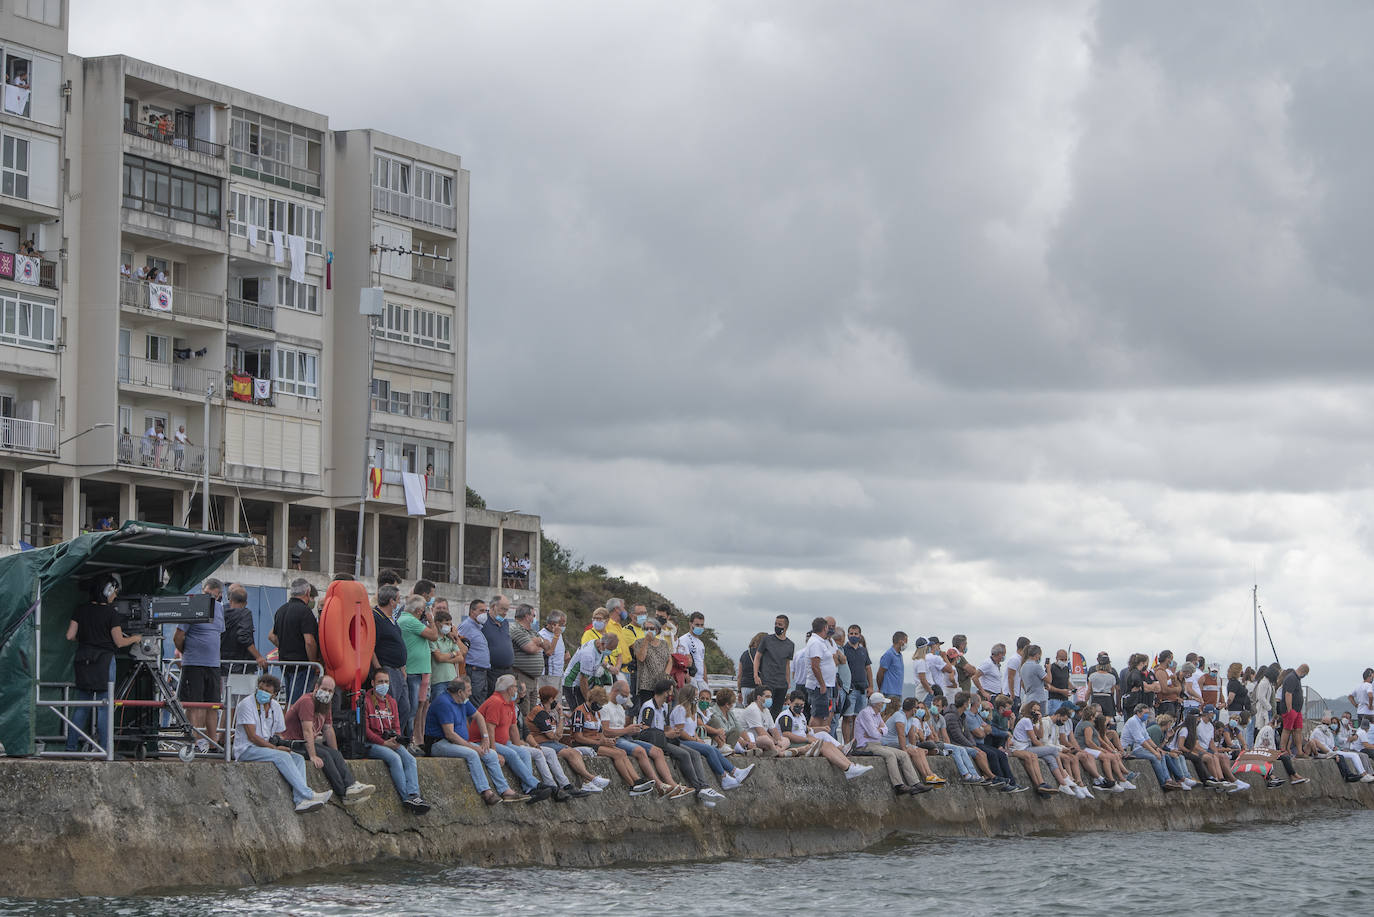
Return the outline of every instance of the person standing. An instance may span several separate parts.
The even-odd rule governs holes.
[[[545,627],[539,631],[539,636],[544,642],[544,668],[539,680],[539,687],[553,687],[561,690],[563,672],[570,655],[563,640],[563,634],[566,623],[566,614],[560,610],[553,610],[547,615]]]
[[[831,717],[831,689],[836,683],[836,664],[833,645],[828,638],[829,627],[825,618],[819,616],[813,620],[811,634],[804,649],[805,684],[810,712],[810,728],[817,731],[828,731]]]
[[[528,718],[537,702],[540,676],[544,673],[547,647],[537,632],[538,623],[532,607],[528,604],[523,603],[516,607],[510,627],[510,637],[513,648],[513,674],[518,684],[523,685],[524,691],[518,702],[521,721]]]
[[[1283,732],[1279,749],[1280,753],[1292,753],[1300,749],[1303,726],[1303,706],[1304,698],[1302,680],[1309,672],[1308,664],[1301,664],[1283,678],[1280,690]]]
[[[791,664],[796,651],[795,644],[786,636],[790,621],[787,615],[780,614],[776,616],[772,634],[765,636],[754,659],[754,678],[756,690],[767,690],[771,692],[773,700],[771,713],[775,716],[786,706],[786,695],[792,682]]]
[[[653,699],[660,680],[671,678],[672,666],[672,647],[659,636],[660,625],[656,618],[646,620],[644,627],[644,637],[637,641],[634,650],[639,679],[640,690],[637,700],[640,705]]]
[[[1042,650],[1038,645],[1032,644],[1026,648],[1024,660],[1019,669],[1022,704],[1035,703],[1045,706],[1048,700],[1048,676],[1041,662]]]
[[[846,644],[841,648],[850,672],[850,686],[840,709],[843,736],[846,743],[854,739],[854,721],[862,711],[868,707],[868,696],[873,693],[873,675],[871,661],[860,625],[854,624],[847,628]]]
[[[1362,681],[1349,696],[1349,699],[1354,706],[1359,725],[1364,726],[1374,721],[1374,668],[1366,668],[1362,674]]]
[[[951,640],[951,647],[958,650],[958,656],[952,660],[955,671],[955,677],[958,689],[969,693],[973,696],[976,690],[973,685],[973,679],[978,675],[978,670],[967,658],[967,636],[963,634],[955,634]]]
[[[693,684],[700,688],[707,687],[705,659],[704,628],[705,617],[703,613],[695,612],[690,616],[690,632],[678,638],[674,651],[688,656],[691,661],[688,674]]]
[[[490,618],[486,603],[478,598],[470,602],[467,614],[460,623],[458,634],[468,642],[466,661],[466,677],[469,683],[468,696],[475,708],[490,694],[489,672],[491,665],[491,659],[484,626]]]
[[[312,587],[307,579],[297,578],[291,582],[289,600],[276,610],[269,639],[278,649],[279,661],[299,664],[284,667],[286,696],[288,707],[312,687],[314,672],[312,668],[299,663],[318,663],[320,659],[318,641],[318,623],[308,602]]]
[[[174,435],[174,469],[179,472],[184,470],[185,452],[186,446],[191,444],[184,425],[179,425],[178,429]]]
[[[117,651],[141,641],[141,635],[124,633],[113,604],[118,594],[119,582],[115,577],[104,577],[92,586],[91,601],[76,608],[68,625],[66,640],[76,643],[73,664],[77,700],[106,700],[115,675],[115,659]],[[75,752],[82,741],[77,731],[87,732],[100,746],[106,742],[107,718],[106,707],[77,707],[69,716],[73,726],[67,730],[66,751]],[[95,726],[94,731],[90,731],[93,710]]]
[[[179,623],[174,632],[173,642],[177,650],[181,652],[182,674],[178,694],[181,701],[190,704],[218,704],[222,698],[220,645],[225,628],[224,608],[217,593],[222,594],[222,585],[217,579],[213,583],[220,588],[211,593],[208,587],[202,590],[213,598],[213,615],[211,621]],[[218,713],[209,707],[192,706],[185,709],[187,723],[202,734],[195,739],[194,746],[196,753],[205,754],[209,752],[209,737],[213,733],[218,737]]]
[[[406,675],[408,652],[403,634],[394,616],[399,603],[399,590],[396,585],[388,584],[379,587],[377,593],[377,605],[373,607],[375,643],[372,672],[385,671],[394,691],[391,695],[396,704],[398,716],[397,732],[408,742],[406,735],[412,719]]]
[[[877,690],[889,699],[883,713],[885,719],[895,714],[902,705],[904,684],[904,666],[903,655],[909,636],[903,631],[898,630],[893,634],[891,646],[881,656],[875,681]]]
[[[229,662],[251,660],[256,662],[259,670],[266,671],[269,663],[255,646],[255,630],[252,610],[247,605],[247,591],[241,583],[233,583],[227,589],[227,605],[224,612],[224,632],[221,638],[220,653],[222,667],[227,670]]]
[[[755,660],[761,645],[766,635],[762,632],[758,632],[749,642],[745,650],[741,655],[738,662],[736,684],[736,690],[742,704],[748,705],[757,686],[755,675]]]
[[[989,658],[978,666],[977,673],[977,691],[982,701],[990,703],[999,695],[1003,693],[1006,683],[1002,670],[1002,664],[1006,657],[1006,649],[1005,644],[997,643],[991,649]]]
[[[430,695],[429,685],[432,668],[432,648],[430,642],[438,639],[439,633],[431,618],[426,597],[414,593],[406,600],[404,610],[397,621],[406,651],[405,665],[407,698],[409,713],[402,731],[408,745],[416,735],[422,736]]]
[[[489,604],[487,620],[482,624],[482,632],[486,640],[490,660],[487,693],[479,702],[474,691],[474,701],[479,706],[494,689],[495,680],[504,674],[510,674],[514,660],[514,649],[510,633],[509,611],[511,603],[508,597],[499,594],[494,596]]]
[[[1049,682],[1047,688],[1049,699],[1046,708],[1048,715],[1052,717],[1060,705],[1070,700],[1072,695],[1071,672],[1067,650],[1061,649],[1056,652],[1055,660],[1049,667]]]

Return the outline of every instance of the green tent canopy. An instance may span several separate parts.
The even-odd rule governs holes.
[[[232,533],[205,532],[145,522],[127,522],[117,531],[87,533],[67,542],[0,558],[0,742],[9,755],[34,754],[39,715],[37,683],[70,683],[74,646],[64,638],[73,609],[88,600],[86,583],[98,574],[117,573],[122,578],[124,594],[185,595],[237,550],[255,544],[251,536]],[[44,716],[43,728],[56,731],[58,720],[49,710]]]

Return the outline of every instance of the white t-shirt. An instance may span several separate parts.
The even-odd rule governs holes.
[[[641,725],[662,730],[666,729],[666,706],[656,706],[652,700],[648,700],[641,705],[637,720]]]
[[[189,437],[185,432],[178,430],[174,435],[175,442],[179,446],[183,446],[189,442]]]
[[[605,726],[617,729],[624,728],[626,724],[626,710],[621,704],[611,701],[605,705],[598,711]]]
[[[1199,696],[1201,695],[1201,685],[1200,683],[1202,675],[1201,671],[1197,671],[1185,680],[1188,687]],[[1188,693],[1186,689],[1181,698],[1183,707],[1196,707],[1200,706],[1200,702]]]
[[[777,725],[770,710],[765,707],[761,708],[758,704],[752,703],[747,705],[744,711],[744,719],[746,728],[753,730],[771,730]]]
[[[1215,734],[1215,725],[1199,719],[1197,726],[1198,741],[1196,749],[1200,752],[1205,751],[1212,741]]]
[[[1356,700],[1356,713],[1362,715],[1374,715],[1374,685],[1362,681],[1352,692]]]
[[[669,715],[669,728],[674,729],[681,727],[686,727],[685,736],[691,738],[695,738],[696,722],[694,713],[684,706],[679,704],[674,706]]]
[[[927,678],[931,688],[940,687],[945,695],[949,696],[949,690],[952,686],[952,679],[944,671],[947,661],[943,654],[927,654],[926,662],[927,668]]]
[[[990,658],[978,666],[978,686],[984,691],[992,695],[1002,694],[1005,690],[1005,678],[1000,666]]]
[[[236,724],[233,745],[234,757],[238,758],[246,749],[254,744],[250,741],[244,728],[247,725],[252,725],[258,738],[266,739],[285,730],[284,714],[275,700],[270,700],[266,706],[257,705],[255,696],[249,695],[241,700],[235,710],[235,720]]]
[[[1029,717],[1023,717],[1016,724],[1012,732],[1010,743],[1012,750],[1017,751],[1024,750],[1032,746],[1031,739],[1036,728]]]
[[[699,687],[706,686],[706,676],[704,660],[704,642],[692,633],[688,633],[677,639],[675,651],[690,656],[696,666],[696,675],[691,677],[693,682]]]
[[[1008,655],[1004,667],[1007,681],[1013,686],[1013,690],[1009,692],[1010,697],[1020,697],[1019,682],[1019,670],[1023,661],[1019,654],[1013,653]]]
[[[1310,732],[1310,739],[1321,746],[1329,752],[1337,750],[1338,745],[1329,728],[1323,724],[1319,724]]]
[[[1179,727],[1171,740],[1167,742],[1165,747],[1170,750],[1180,750],[1184,745],[1190,731],[1186,727]]]
[[[810,668],[804,664],[808,643],[804,641],[796,650],[792,661],[791,672],[793,684],[803,684],[806,671]]]
[[[546,675],[552,677],[560,677],[564,674],[565,650],[561,637],[556,637],[548,628],[544,628],[539,631],[539,636],[553,647],[553,651],[546,657]]]
[[[834,650],[829,640],[814,633],[805,646],[805,686],[810,689],[815,689],[821,686],[817,679],[810,660],[818,659],[821,678],[827,688],[836,685],[836,665],[833,654]]]

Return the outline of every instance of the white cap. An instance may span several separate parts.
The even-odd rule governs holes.
[[[889,701],[882,693],[875,692],[869,696],[868,701],[869,705],[880,704],[885,704]]]

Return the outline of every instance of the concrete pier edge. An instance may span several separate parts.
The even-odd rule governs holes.
[[[335,803],[307,816],[293,813],[289,791],[272,765],[195,761],[90,763],[0,759],[0,797],[8,801],[0,827],[0,896],[42,898],[82,895],[123,895],[199,887],[234,887],[269,882],[325,867],[346,867],[388,857],[450,866],[541,865],[591,867],[617,863],[670,863],[711,858],[815,855],[865,849],[899,832],[958,837],[996,837],[1050,831],[1190,830],[1212,825],[1270,821],[1374,807],[1374,784],[1345,783],[1332,760],[1300,760],[1298,770],[1312,782],[1269,789],[1257,780],[1247,792],[1228,794],[1210,789],[1163,794],[1148,767],[1141,767],[1140,789],[1084,801],[1064,796],[1011,795],[958,784],[950,758],[932,762],[951,785],[917,797],[894,797],[882,767],[851,782],[820,759],[736,759],[758,765],[750,779],[712,810],[694,802],[631,797],[603,759],[590,765],[613,780],[607,792],[586,799],[486,807],[476,795],[461,761],[420,759],[421,790],[435,809],[421,817],[403,809],[382,763],[374,761],[351,762],[359,779],[379,787],[372,799],[346,809]],[[328,788],[312,767],[311,785]]]

